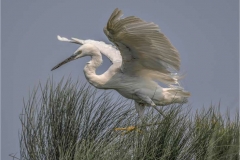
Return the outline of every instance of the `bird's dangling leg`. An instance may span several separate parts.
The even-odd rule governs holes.
[[[149,104],[150,105],[161,114],[164,118],[166,117],[161,110],[159,110],[155,104],[151,99],[151,98],[141,93],[141,92],[140,88],[139,90],[136,90],[134,94],[140,99],[141,99],[142,103],[140,102],[136,102],[135,100],[135,107],[138,113],[138,115],[142,122],[143,122],[144,113],[145,105],[145,104]],[[122,128],[115,128],[115,131],[123,130],[127,132],[123,133],[124,134],[126,134],[135,130],[139,132],[141,132],[139,128],[139,127],[138,127],[134,126],[128,126],[130,127]],[[145,126],[149,126],[147,125],[143,125],[143,124],[139,126],[141,127]]]
[[[141,120],[140,124],[141,122],[141,124],[137,126],[142,126],[144,116],[145,104],[143,103],[139,103],[135,101],[135,108],[138,114],[138,118],[142,119]],[[133,131],[136,131],[141,132],[139,128],[140,127],[134,126],[128,126],[130,127],[120,128],[115,128],[115,131],[126,131],[122,134],[126,134],[129,133]]]
[[[135,101],[135,108],[138,114],[138,118],[142,119],[140,120],[143,121],[145,108],[145,104],[144,103],[140,103]]]
[[[146,104],[144,103],[142,103],[135,101],[135,108],[138,114],[138,125],[137,123],[138,128],[141,128],[138,130],[142,131],[146,131],[147,129],[146,127],[147,125],[144,119],[144,113]],[[140,122],[139,120],[140,118]]]
[[[135,95],[139,97],[142,101],[150,105],[156,110],[165,118],[166,117],[161,110],[158,109],[156,105],[151,99],[151,98],[143,94],[142,94],[140,90],[136,90]]]

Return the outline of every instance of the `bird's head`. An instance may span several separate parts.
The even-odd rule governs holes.
[[[69,62],[73,60],[75,60],[82,57],[88,56],[92,56],[98,52],[95,51],[97,51],[95,46],[91,44],[84,44],[75,51],[74,54],[69,57],[61,62],[51,69],[51,71],[52,71]]]

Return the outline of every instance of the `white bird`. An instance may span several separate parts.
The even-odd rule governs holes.
[[[121,18],[123,14],[121,10],[115,9],[109,19],[105,28],[104,26],[104,32],[110,41],[116,45],[114,46],[100,41],[90,40],[81,40],[76,38],[68,39],[67,38],[58,36],[58,40],[74,43],[82,45],[76,50],[74,54],[51,69],[54,70],[66,63],[85,56],[91,56],[91,59],[84,68],[84,74],[89,83],[100,89],[114,89],[126,98],[134,100],[136,109],[140,118],[143,118],[145,106],[151,106],[160,112],[156,105],[163,106],[175,103],[185,103],[190,95],[190,93],[186,91],[179,85],[178,81],[180,78],[175,72],[179,71],[180,67],[180,60],[179,53],[160,30],[157,24],[146,22],[134,16],[130,16],[125,18]],[[101,53],[103,54],[111,60],[112,64],[107,71],[100,75],[96,75],[96,70],[103,62]],[[156,82],[159,81],[169,86],[169,88],[163,88]]]

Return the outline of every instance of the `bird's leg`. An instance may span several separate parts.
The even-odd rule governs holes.
[[[166,117],[161,110],[158,109],[156,105],[151,99],[151,98],[141,93],[141,92],[140,88],[139,90],[136,90],[134,94],[140,99],[142,100],[142,104],[141,102],[136,102],[135,100],[135,107],[138,113],[138,115],[142,122],[143,122],[144,110],[145,104],[149,104],[150,105],[161,114],[164,118]],[[115,131],[121,131],[119,130],[124,131],[122,130],[127,131],[124,134],[131,132],[135,130],[138,130],[136,131],[141,132],[138,127],[132,126],[128,126],[130,127],[122,128],[115,128]],[[148,126],[147,125],[142,125],[144,124],[140,125],[141,126]]]
[[[140,103],[135,101],[135,108],[138,114],[138,118],[142,119],[140,120],[143,121],[145,108],[145,104],[144,103]]]
[[[146,131],[147,129],[147,128],[143,126],[146,126],[146,121],[145,123],[144,117],[145,105],[147,104],[143,103],[142,103],[135,101],[135,106],[136,110],[138,113],[138,125],[136,126],[138,126],[142,129],[139,129],[139,131],[143,131],[141,130]],[[140,118],[140,122],[139,120]]]
[[[143,103],[139,103],[135,101],[135,107],[138,114],[138,118],[139,118],[141,119],[141,123],[143,123],[144,114],[145,104]],[[115,131],[127,131],[122,134],[125,134],[129,133],[135,130],[139,132],[140,132],[140,131],[137,126],[128,126],[130,127],[120,128],[115,128]],[[142,126],[141,124],[138,126]]]
[[[165,118],[166,117],[162,111],[158,109],[156,105],[151,106],[156,110]]]
[[[143,94],[142,94],[140,90],[137,90],[135,93],[135,95],[139,97],[141,100],[150,105],[156,110],[164,117],[166,117],[161,110],[158,109],[156,105],[151,99],[151,98]]]

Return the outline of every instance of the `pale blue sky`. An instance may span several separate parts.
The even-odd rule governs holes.
[[[102,30],[113,10],[117,7],[122,10],[125,16],[134,15],[150,22],[151,21],[159,25],[162,31],[170,40],[180,53],[182,61],[181,72],[186,74],[185,79],[181,83],[192,95],[189,101],[193,108],[201,108],[203,105],[208,107],[211,103],[216,104],[221,100],[221,106],[223,109],[229,107],[234,112],[239,105],[239,21],[239,7],[238,0],[233,0],[229,1],[223,0],[200,0],[196,1],[182,0],[158,0],[146,1],[142,0],[124,1],[115,1],[111,0],[95,1],[91,0],[85,1],[48,1],[44,0],[40,1],[22,1],[4,0],[1,7],[2,21],[1,29],[2,47],[1,67],[2,83],[1,124],[2,152],[2,159],[6,160],[11,159],[7,154],[19,152],[18,131],[20,128],[19,115],[23,106],[23,97],[27,98],[29,92],[39,81],[44,82],[52,75],[57,82],[64,76],[72,75],[73,79],[80,77],[81,80],[85,81],[82,70],[89,58],[84,58],[70,63],[52,72],[50,71],[52,67],[65,58],[69,56],[77,49],[77,45],[59,42],[55,36],[59,35],[71,38],[70,37],[108,41]],[[100,73],[107,69],[110,64],[108,60],[104,59],[104,63],[97,72]]]

